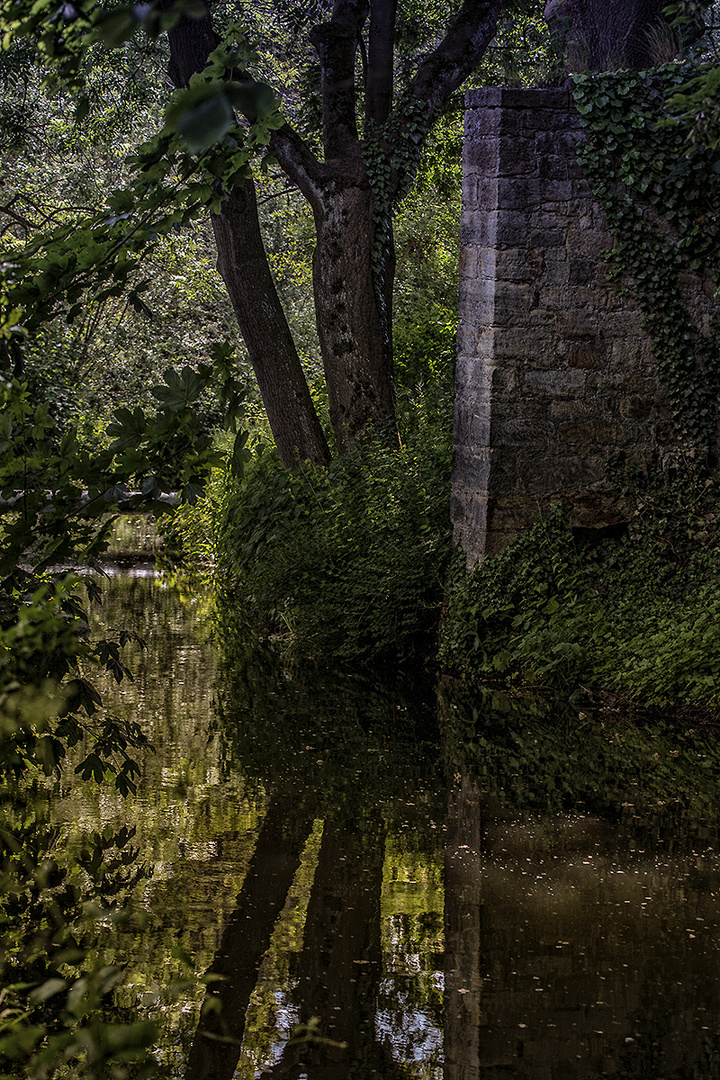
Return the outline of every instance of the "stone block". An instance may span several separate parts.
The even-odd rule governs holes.
[[[503,103],[503,99],[504,89],[495,87],[483,87],[467,90],[465,97],[465,106],[468,111],[475,110],[488,110],[500,107]]]
[[[515,211],[510,213],[498,210],[494,212],[495,222],[495,242],[500,249],[524,245],[527,241],[528,233],[528,213]]]
[[[581,137],[580,132],[569,126],[557,131],[537,131],[535,135],[535,143],[536,153],[542,157],[557,156],[569,161],[577,162],[577,150]]]
[[[526,132],[545,131],[550,131],[554,132],[557,130],[558,122],[557,112],[551,108],[536,108],[531,106],[522,112],[521,130]]]
[[[460,302],[457,338],[457,348],[459,356],[475,358],[479,356],[486,355],[483,349],[484,331],[494,323],[494,304],[492,296],[488,296],[484,302],[477,299],[471,301],[466,297]]]
[[[454,430],[456,439],[466,445],[472,447],[474,457],[478,451],[490,443],[490,402],[486,403],[484,407],[480,406],[473,407],[469,402],[460,402],[455,410],[455,425]]]
[[[499,326],[521,324],[523,317],[523,313],[531,308],[534,296],[534,290],[531,285],[514,283],[508,281],[496,280],[495,287],[494,325]]]
[[[463,355],[459,355],[456,364],[457,402],[465,398],[472,400],[478,400],[478,396],[489,397],[492,375],[492,363],[487,363],[474,357]]]
[[[623,446],[632,441],[632,436],[622,425],[609,423],[605,421],[588,421],[572,423],[561,423],[558,427],[558,436],[560,441],[565,444],[578,445],[586,448],[588,452],[592,452],[593,448],[601,446]]]
[[[520,418],[509,416],[496,415],[493,419],[492,426],[492,441],[493,445],[529,447],[536,443],[540,448],[552,440],[554,433],[554,426],[550,420],[544,420],[536,418]]]
[[[653,397],[637,395],[622,398],[619,404],[619,412],[622,417],[637,420],[647,420],[657,416],[657,404]]]
[[[475,179],[476,186],[475,191],[475,206],[478,210],[487,211],[496,211],[498,194],[497,189],[497,178],[477,177]]]
[[[564,229],[556,227],[533,227],[528,234],[528,241],[532,246],[541,250],[564,250],[566,239],[566,233]],[[553,220],[553,225],[557,227],[557,222]]]
[[[465,114],[464,135],[465,144],[478,138],[498,136],[503,123],[507,131],[507,121],[503,116],[502,109],[469,109]],[[519,120],[515,117],[515,128],[519,131]]]
[[[567,364],[569,368],[576,368],[587,371],[591,370],[598,371],[603,370],[606,365],[606,351],[603,343],[595,339],[579,342],[573,342],[567,356]]]
[[[564,156],[559,156],[555,154],[538,155],[536,150],[536,155],[538,162],[538,174],[541,179],[545,180],[566,182],[569,178],[569,166],[568,159]]]
[[[595,410],[594,403],[582,400],[573,399],[569,400],[552,400],[549,405],[550,416],[557,421],[572,421],[576,422],[580,420],[592,418],[595,414]]]
[[[463,278],[476,278],[479,274],[479,253],[481,249],[474,246],[462,246],[459,253],[459,276]]]
[[[478,276],[485,279],[495,279],[498,260],[502,254],[495,247],[485,245],[477,248],[478,272]]]
[[[539,180],[531,178],[508,178],[500,177],[497,184],[497,203],[498,211],[526,210],[538,204],[541,198]]]
[[[539,515],[539,508],[536,502],[522,496],[512,497],[495,497],[490,500],[487,515],[489,523],[494,530],[505,531],[509,530],[520,531],[532,525]]]
[[[462,246],[479,245],[486,245],[494,242],[495,237],[491,232],[490,216],[487,212],[478,210],[464,210],[461,216],[460,229],[460,242]]]
[[[513,282],[519,283],[536,281],[542,273],[543,262],[541,252],[536,249],[526,250],[515,248],[509,248],[495,252],[494,275],[498,281]]]
[[[543,205],[554,204],[567,203],[572,196],[572,183],[568,180],[544,179],[539,188],[540,198]]]
[[[477,209],[477,191],[478,179],[475,174],[465,171],[463,176],[462,185],[462,205],[465,210],[470,210]]]
[[[500,157],[500,140],[494,137],[478,137],[468,141],[464,144],[463,159],[463,169],[481,177],[497,177]]]
[[[530,139],[515,137],[517,138],[503,140],[499,145],[497,176],[502,177],[508,177],[526,175],[531,177],[539,175],[539,159],[535,152],[534,141]]]
[[[526,392],[539,393],[547,396],[548,400],[577,395],[585,388],[586,378],[585,373],[580,370],[575,369],[571,370],[539,371],[528,371],[523,374],[523,387]]]
[[[597,282],[601,268],[597,260],[589,258],[570,258],[569,278],[569,285],[591,285]]]

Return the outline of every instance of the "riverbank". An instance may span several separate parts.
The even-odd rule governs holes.
[[[708,722],[720,719],[720,521],[717,482],[701,481],[643,486],[634,492],[634,511],[621,535],[590,537],[572,532],[566,511],[560,504],[504,551],[469,573],[457,567],[443,624],[439,654],[442,667],[467,684],[501,685],[507,692],[553,693],[578,705],[611,706]]]

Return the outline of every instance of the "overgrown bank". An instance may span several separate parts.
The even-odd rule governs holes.
[[[449,514],[451,447],[450,396],[418,394],[405,408],[404,443],[398,451],[377,442],[334,460],[327,469],[304,465],[288,471],[268,444],[256,438],[241,480],[219,472],[202,506],[183,510],[178,528],[189,560],[213,564],[220,622],[251,639],[272,640],[280,647],[319,660],[358,662],[381,659],[400,662],[434,653],[451,553]]]
[[[646,482],[634,491],[635,509],[624,535],[593,540],[572,533],[566,509],[560,504],[503,552],[469,574],[461,573],[450,598],[440,651],[441,662],[467,682],[490,682],[519,690],[529,688],[558,692],[578,703],[613,694],[626,703],[654,707],[685,706],[716,713],[720,708],[720,593],[720,490],[717,481],[684,479],[682,483]]]
[[[284,471],[271,450],[257,449],[241,482],[219,477],[202,510],[185,510],[183,529],[193,563],[203,556],[214,558],[220,625],[247,639],[266,639],[303,657],[332,662],[369,663],[382,659],[436,667],[470,687],[491,686],[516,695],[539,692],[584,707],[596,700],[659,710],[677,706],[706,717],[720,713],[720,483],[709,478],[637,478],[628,499],[636,507],[625,530],[608,537],[572,531],[567,510],[560,502],[528,532],[472,572],[466,572],[459,552],[453,561],[447,514],[449,494],[449,447],[433,428],[420,425],[399,453],[376,446],[337,462],[328,470],[300,469]]]

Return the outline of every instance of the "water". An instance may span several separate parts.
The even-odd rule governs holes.
[[[111,579],[104,618],[113,626],[131,622],[151,646],[129,658],[137,679],[118,688],[111,706],[141,720],[157,750],[144,758],[137,797],[121,800],[109,789],[65,781],[52,806],[55,819],[69,839],[83,829],[133,824],[138,855],[148,869],[126,903],[129,922],[111,938],[111,958],[128,965],[116,1002],[128,1012],[164,1017],[158,1053],[175,1077],[200,1078],[428,1078],[450,1080],[624,1077],[700,1080],[720,1075],[720,862],[714,796],[717,762],[708,733],[650,734],[602,716],[571,725],[535,718],[490,728],[445,697],[440,704],[426,686],[282,666],[260,651],[222,666],[206,636],[203,598],[185,604],[157,578],[140,573]],[[199,1012],[206,994],[218,1008]]]

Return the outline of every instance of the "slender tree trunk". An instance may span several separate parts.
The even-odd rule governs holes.
[[[374,432],[392,444],[397,444],[390,324],[390,298],[392,294],[392,257],[388,258],[384,279],[378,288],[373,273],[373,244],[375,232],[372,194],[368,186],[335,184],[324,191],[321,205],[315,210],[317,241],[313,261],[314,295],[318,329],[327,387],[331,419],[340,451],[346,451],[360,439]]]
[[[319,466],[329,464],[330,452],[314,407],[297,351],[272,277],[260,230],[254,184],[251,178],[231,192],[220,213],[211,216],[218,254],[218,268],[224,280],[244,340],[283,465],[289,467],[306,459]],[[202,70],[218,41],[209,16],[197,19],[184,16],[168,34],[171,56],[168,72],[176,87],[187,86],[192,75]]]
[[[330,459],[329,449],[313,404],[292,336],[275,288],[261,236],[253,180],[248,180],[242,187],[234,189],[224,204],[221,213],[211,215],[218,253],[218,268],[223,278],[244,339],[279,453],[285,468],[307,459],[317,465],[326,465]]]

